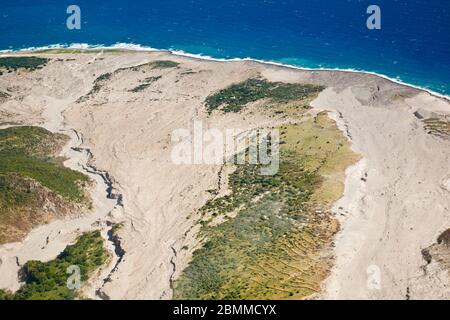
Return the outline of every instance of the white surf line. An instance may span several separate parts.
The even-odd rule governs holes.
[[[161,52],[168,52],[174,55],[202,60],[206,60],[220,62],[247,61],[251,61],[269,65],[306,71],[334,71],[350,73],[361,73],[376,76],[400,85],[424,91],[430,94],[430,95],[450,101],[450,95],[441,94],[430,89],[404,82],[400,79],[393,78],[383,74],[371,71],[351,69],[349,68],[326,68],[322,67],[312,68],[297,66],[274,61],[251,58],[252,57],[240,58],[215,58],[207,55],[188,53],[184,51],[171,48],[167,49],[160,49],[151,47],[143,46],[139,44],[127,43],[117,43],[112,45],[77,43],[70,44],[56,44],[39,47],[32,47],[16,50],[0,50],[0,53],[5,53],[1,56],[7,56],[8,53],[19,52],[30,52],[42,50],[57,49],[91,50],[99,50],[118,49],[134,51]]]

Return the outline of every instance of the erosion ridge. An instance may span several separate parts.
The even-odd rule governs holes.
[[[66,134],[69,132],[70,139],[66,139],[66,151],[61,152],[68,159],[64,162],[74,169],[86,173],[89,177],[98,176],[102,178],[96,181],[97,187],[101,187],[101,181],[105,186],[106,198],[115,200],[116,206],[122,207],[122,196],[114,190],[112,181],[107,172],[98,170],[91,162],[93,156],[89,149],[82,147],[83,142],[80,134],[74,130],[70,135],[70,130],[65,128],[62,122],[63,117],[59,114],[65,111],[67,101],[58,112],[54,114],[44,123],[44,127]],[[124,253],[120,246],[120,241],[117,235],[113,237],[107,237],[108,233],[112,231],[112,227],[108,230],[108,225],[113,225],[108,220],[102,221],[101,214],[94,214],[90,213],[84,214],[79,213],[80,217],[63,224],[73,224],[74,228],[79,223],[81,227],[85,223],[85,229],[87,225],[98,226],[104,229],[105,241],[109,241],[113,247],[111,251],[117,254],[117,261],[114,265],[119,264]],[[46,236],[45,241],[46,244],[40,249],[43,250],[50,246],[50,240],[56,242],[51,235],[55,231],[50,231],[50,234]],[[52,230],[54,224],[57,229],[60,221],[55,221],[39,228]],[[111,208],[108,212],[108,206],[103,206],[102,210],[108,215],[116,208]],[[26,251],[27,238],[23,244],[16,244],[20,248],[21,246],[25,247],[18,250]],[[8,257],[5,254],[3,261],[6,265]],[[17,270],[20,272],[18,268],[22,269],[23,265],[17,264]],[[56,248],[50,256],[56,256]],[[15,285],[8,288],[14,289],[19,287],[15,284]],[[74,235],[79,233],[79,228],[76,228]],[[94,207],[99,207],[99,203],[93,203]],[[15,256],[15,261],[19,262],[19,257]],[[21,258],[21,261],[27,261],[27,258]],[[63,241],[67,244],[71,243],[66,240]],[[81,211],[90,211],[86,208]],[[73,151],[68,153],[67,149]],[[62,234],[60,229],[58,235]],[[62,246],[63,242],[57,246]],[[36,234],[37,238],[40,235]],[[92,223],[97,219],[94,224]]]
[[[90,149],[86,147],[81,147],[71,147],[72,150],[83,153],[83,152],[87,154],[88,159],[85,165],[83,165],[83,169],[87,172],[94,174],[99,175],[102,179],[107,188],[105,190],[107,194],[106,197],[109,199],[113,199],[117,201],[117,205],[123,207],[122,195],[114,189],[114,185],[113,179],[108,172],[97,169],[93,162],[93,155]],[[82,135],[74,129],[72,129],[76,135],[80,142],[81,146],[83,143]]]

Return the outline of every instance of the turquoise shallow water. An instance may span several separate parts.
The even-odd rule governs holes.
[[[172,49],[219,58],[251,58],[313,68],[335,68],[371,71],[443,94],[450,95],[450,4],[447,0],[379,0],[375,1],[355,0],[285,0],[281,1],[267,0],[172,0],[158,1],[131,0],[87,1],[43,0],[39,1],[23,0],[8,1],[3,0],[0,15],[0,50],[13,50],[59,44],[81,43],[111,45],[118,43],[131,43],[162,49]],[[366,26],[367,6],[375,3],[381,8],[381,30],[368,30]],[[67,6],[77,4],[81,10],[81,30],[70,30],[66,28]]]

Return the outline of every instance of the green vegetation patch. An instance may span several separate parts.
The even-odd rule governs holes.
[[[84,200],[84,195],[80,183],[88,181],[88,177],[76,171],[64,167],[54,162],[31,157],[22,154],[6,153],[0,152],[0,175],[12,173],[18,174],[20,176],[30,178],[38,182],[42,185],[66,198],[76,201],[80,201]]]
[[[81,201],[84,200],[84,193],[81,185],[88,182],[88,177],[81,173],[65,167],[58,160],[56,153],[60,150],[67,140],[64,135],[51,133],[43,128],[23,126],[25,127],[13,127],[0,130],[0,175],[15,174],[24,177],[30,178],[53,191],[71,200]]]
[[[179,64],[179,63],[174,61],[168,60],[157,60],[149,63],[150,66],[154,69],[159,69],[174,68],[180,65]]]
[[[23,268],[22,273],[26,283],[15,293],[9,293],[0,289],[0,300],[57,300],[81,298],[78,291],[69,289],[67,284],[70,276],[74,273],[68,272],[70,266],[76,266],[80,268],[80,276],[81,284],[87,280],[94,271],[105,263],[108,258],[108,253],[104,246],[100,231],[96,230],[82,235],[78,238],[75,244],[67,246],[63,252],[55,259],[47,262],[35,261],[28,261]]]
[[[114,223],[112,226],[111,230],[110,230],[113,235],[116,235],[119,230],[124,226],[124,222],[119,222],[121,223]]]
[[[112,77],[112,73],[106,73],[101,75],[94,80],[94,84],[92,89],[89,94],[90,95],[91,95],[99,91],[102,87],[103,82],[105,82],[111,78]]]
[[[62,147],[68,140],[68,137],[62,134],[57,133],[53,133],[41,127],[23,126],[18,127],[11,127],[0,130],[0,152],[14,153],[18,153],[39,158],[46,158],[53,157]]]
[[[33,57],[21,57],[17,56],[19,57],[1,57],[0,60],[0,68],[16,70],[22,68],[33,70],[43,67],[50,59],[31,56]]]
[[[0,131],[0,243],[20,240],[32,227],[49,221],[56,215],[63,215],[72,211],[77,203],[88,204],[84,190],[89,181],[88,177],[79,172],[67,168],[62,165],[62,160],[56,156],[69,137],[59,134],[51,133],[41,127],[11,127]]]
[[[210,113],[215,110],[220,108],[224,112],[239,112],[246,104],[263,99],[268,99],[272,102],[279,103],[286,103],[290,101],[304,99],[311,95],[319,93],[325,87],[308,84],[285,83],[279,82],[271,82],[261,79],[248,79],[246,81],[233,85],[207,97],[206,102],[207,111]]]
[[[81,97],[77,101],[78,104],[87,100],[102,89],[107,81],[111,79],[115,75],[119,73],[127,70],[136,71],[143,67],[148,66],[152,69],[162,69],[178,67],[179,63],[173,61],[167,60],[157,60],[150,62],[135,66],[129,67],[119,68],[113,72],[106,73],[101,75],[94,80],[93,87],[87,94]],[[144,79],[144,83],[130,90],[132,92],[138,92],[144,90],[148,87],[154,82],[158,80],[161,77],[151,77]]]
[[[134,93],[142,91],[146,89],[151,86],[154,82],[158,81],[162,76],[155,76],[153,77],[148,77],[146,78],[142,81],[143,83],[139,85],[134,88],[129,90],[129,92],[133,92]]]
[[[335,186],[343,181],[333,181],[334,177],[356,160],[346,139],[326,115],[321,115],[299,124],[282,127],[279,172],[272,176],[260,176],[260,165],[239,165],[229,177],[229,194],[223,197],[211,199],[200,211],[203,216],[199,236],[204,246],[194,252],[191,262],[174,284],[174,299],[278,299],[303,298],[319,291],[322,280],[327,276],[330,265],[329,259],[323,257],[323,253],[330,245],[334,234],[338,229],[338,224],[326,210],[328,204],[341,196],[343,189]],[[318,192],[323,193],[320,197],[316,196]]]
[[[96,93],[100,91],[104,85],[104,83],[112,77],[113,73],[105,73],[99,76],[94,80],[92,89],[85,95],[78,98],[76,102],[78,103],[86,101],[88,99]]]

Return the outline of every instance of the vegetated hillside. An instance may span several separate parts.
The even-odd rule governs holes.
[[[19,240],[36,225],[46,223],[56,217],[71,214],[79,214],[78,209],[82,206],[88,206],[90,201],[85,193],[84,189],[89,181],[88,177],[76,171],[63,167],[62,160],[56,156],[68,139],[64,135],[52,133],[42,128],[36,127],[11,127],[0,131],[0,244]]]
[[[260,165],[237,165],[235,170],[229,177],[230,194],[223,197],[211,199],[200,211],[203,216],[200,222],[202,226],[199,237],[203,243],[202,247],[194,252],[191,262],[174,284],[174,299],[276,299],[303,298],[319,292],[321,281],[328,275],[331,257],[326,254],[339,227],[328,208],[343,194],[345,169],[357,160],[358,156],[352,152],[349,142],[324,112],[314,117],[278,128],[281,133],[280,167],[278,173],[272,176],[260,175]],[[269,98],[270,110],[276,113],[283,109],[284,102],[299,100],[299,107],[320,89],[312,86],[279,84],[271,85],[259,81],[244,82],[241,86],[227,88],[207,99],[207,107],[211,110],[224,105],[223,111],[238,112],[248,103],[263,98]],[[289,105],[286,114],[295,115],[296,107]],[[304,112],[302,106],[296,114],[300,118]],[[273,89],[288,93],[273,94]],[[236,91],[242,93],[238,98]],[[260,92],[261,85],[265,91]]]
[[[69,288],[68,283],[74,285],[76,278],[68,278],[77,275],[69,267],[74,266],[78,267],[80,271],[80,285],[87,280],[93,272],[107,261],[108,257],[108,253],[104,246],[100,231],[96,230],[82,235],[78,238],[75,244],[67,246],[63,252],[55,259],[47,262],[33,261],[28,261],[24,266],[21,272],[21,275],[25,283],[16,293],[10,293],[0,289],[0,300],[57,300],[82,298],[77,289],[73,287]]]

